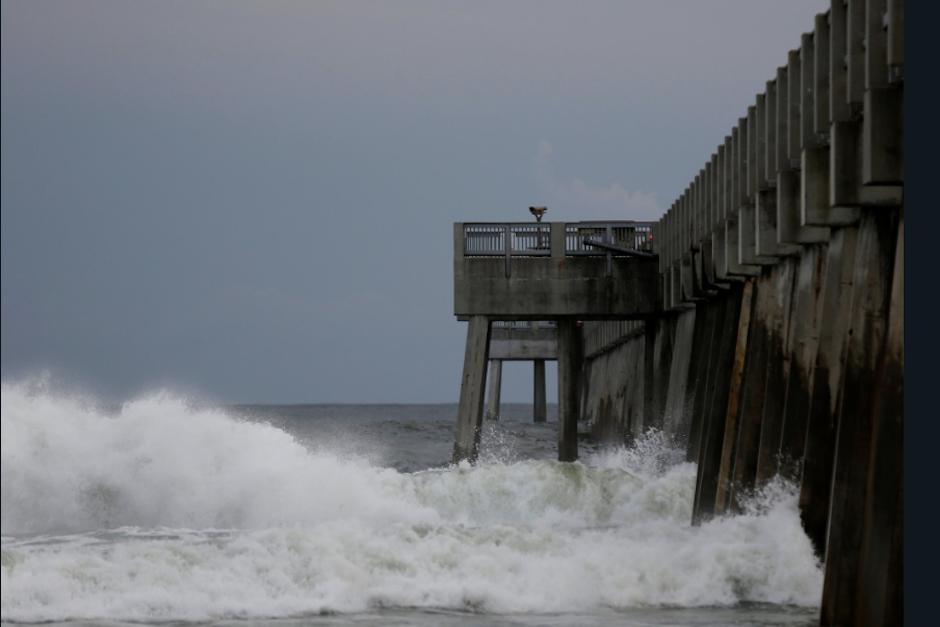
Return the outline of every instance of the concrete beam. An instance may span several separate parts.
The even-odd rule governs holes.
[[[818,14],[815,18],[814,43],[813,83],[814,87],[812,107],[813,133],[821,143],[828,143],[828,134],[830,126],[830,43],[829,18],[827,14]]]
[[[865,19],[865,0],[846,0],[846,98],[853,115],[861,108],[865,89],[865,32],[866,28]]]
[[[862,172],[861,181],[863,185],[879,185],[900,186],[903,181],[903,103],[901,87],[873,88],[866,91],[864,97],[864,114],[862,128]]]
[[[490,360],[519,361],[529,361],[534,359],[547,360],[555,360],[557,356],[557,342],[556,329],[552,327],[509,328],[494,326],[491,331],[490,340]]]
[[[903,186],[890,184],[863,184],[864,154],[863,144],[868,140],[870,149],[875,148],[876,137],[881,131],[869,130],[869,137],[865,137],[864,123],[857,121],[833,122],[830,132],[830,206],[835,207],[847,207],[851,208],[866,207],[895,208],[901,205],[903,198]],[[884,146],[883,155],[896,154],[899,148]],[[869,174],[873,173],[872,167],[880,167],[869,164]],[[879,159],[870,154],[868,159],[875,160]],[[885,140],[889,144],[895,140]],[[871,106],[880,106],[871,102]]]
[[[802,158],[802,170],[800,200],[800,226],[843,226],[857,223],[860,213],[860,208],[855,206],[830,206],[830,190],[832,186],[830,179],[830,154],[831,148],[828,144],[819,146],[804,148]]]
[[[789,51],[787,68],[779,68],[777,76],[778,94],[778,133],[781,138],[786,137],[786,142],[778,141],[777,173],[778,187],[776,232],[778,244],[797,245],[828,241],[829,231],[824,227],[804,225],[801,220],[803,178],[799,169],[801,162],[800,142],[802,129],[800,116],[803,100],[800,88],[802,81],[802,63],[801,50]]]
[[[612,273],[608,277],[605,257],[567,257],[563,259],[544,257],[517,257],[512,259],[510,277],[505,276],[505,263],[501,258],[455,258],[454,279],[454,313],[458,316],[482,315],[501,320],[544,320],[564,316],[574,316],[580,319],[620,319],[641,318],[658,313],[656,259],[616,257],[612,259]]]
[[[904,0],[888,0],[886,20],[887,24],[887,33],[886,54],[889,67],[889,81],[899,81],[903,79],[904,52]]]
[[[805,185],[806,180],[798,169],[778,172],[777,203],[777,219],[776,230],[778,247],[783,247],[796,253],[801,252],[800,248],[793,249],[795,245],[820,243],[828,241],[830,233],[828,227],[801,225],[804,206],[807,201],[803,196],[809,192]]]
[[[831,123],[846,122],[852,120],[852,112],[849,106],[847,79],[848,75],[846,66],[847,52],[847,23],[846,6],[844,0],[831,0],[829,15],[829,102],[830,106],[829,117]]]
[[[746,190],[748,135],[748,118],[740,118],[737,125],[732,132],[732,157],[728,165],[730,182],[726,223],[726,244],[729,250],[727,271],[729,275],[746,276],[760,276],[760,266],[754,262],[756,256],[753,251],[753,230],[747,231],[744,224],[748,218],[753,219],[753,214],[745,205],[747,201]],[[742,213],[749,214],[742,218]],[[753,226],[751,222],[747,226]]]

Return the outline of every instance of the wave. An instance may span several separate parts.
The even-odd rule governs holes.
[[[93,404],[16,384],[2,384],[2,619],[40,621],[72,619],[167,620],[301,616],[321,612],[358,612],[380,607],[441,608],[493,612],[569,612],[605,607],[733,605],[745,601],[818,606],[823,575],[799,521],[794,487],[773,483],[744,515],[716,519],[695,528],[689,525],[696,470],[657,433],[641,439],[633,448],[609,451],[575,464],[540,461],[463,465],[411,473],[375,466],[365,460],[306,448],[286,432],[265,424],[240,420],[217,409],[194,408],[182,399],[164,392],[130,402],[115,413],[99,411]]]

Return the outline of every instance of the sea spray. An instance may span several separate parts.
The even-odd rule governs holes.
[[[715,519],[696,528],[689,525],[696,470],[659,433],[650,433],[631,447],[597,453],[576,464],[489,457],[486,463],[402,473],[357,459],[303,447],[288,433],[268,425],[236,419],[221,410],[193,408],[177,397],[161,393],[129,403],[112,415],[85,403],[4,383],[2,407],[2,619],[30,621],[74,619],[179,620],[302,616],[322,612],[358,612],[379,608],[442,608],[498,613],[591,611],[600,608],[729,606],[748,601],[817,606],[822,574],[800,525],[793,486],[778,482],[742,516]]]

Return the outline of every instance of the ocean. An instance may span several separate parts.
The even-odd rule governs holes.
[[[304,405],[211,407],[162,391],[113,408],[26,384],[2,384],[2,552],[0,613],[3,623],[46,623],[74,625],[267,625],[271,627],[377,625],[464,626],[613,625],[815,625],[822,588],[822,570],[799,523],[796,487],[776,480],[750,499],[745,513],[690,526],[696,467],[662,433],[650,432],[629,447],[604,448],[582,440],[580,463],[555,462],[556,423],[532,424],[530,405],[503,404],[501,420],[485,424],[479,464],[449,465],[457,405]]]

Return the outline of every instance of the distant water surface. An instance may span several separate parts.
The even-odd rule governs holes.
[[[754,498],[747,514],[689,526],[696,469],[659,434],[651,433],[629,448],[601,449],[582,441],[582,463],[556,463],[554,406],[547,424],[532,424],[530,405],[503,405],[501,420],[485,424],[480,464],[450,466],[456,405],[323,405],[199,407],[166,393],[142,398],[113,411],[20,384],[2,384],[2,621],[87,625],[192,624],[221,626],[382,625],[814,625],[822,587],[822,573],[799,522],[794,487],[776,482]]]

